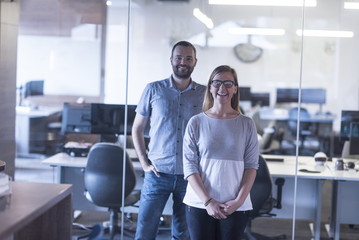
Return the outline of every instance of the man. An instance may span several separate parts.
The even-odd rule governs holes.
[[[172,239],[189,239],[189,235],[185,218],[185,206],[182,201],[186,191],[187,182],[184,179],[183,173],[182,152],[182,142],[187,122],[192,116],[201,112],[205,90],[205,86],[198,84],[191,79],[191,75],[197,62],[196,55],[196,49],[191,43],[184,41],[180,41],[173,46],[170,59],[173,70],[173,74],[169,78],[147,84],[136,110],[136,116],[133,124],[132,135],[135,148],[142,167],[145,173],[144,182],[141,192],[141,198],[135,240],[154,240],[156,237],[161,216],[166,203],[172,192],[173,198],[172,231]],[[144,131],[148,120],[150,120],[150,139],[148,155],[147,156],[144,138]]]

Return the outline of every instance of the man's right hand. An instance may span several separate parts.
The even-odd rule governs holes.
[[[148,166],[143,166],[143,170],[146,172],[151,172],[151,171],[158,177],[160,177],[160,175],[156,168],[151,164],[146,165]]]

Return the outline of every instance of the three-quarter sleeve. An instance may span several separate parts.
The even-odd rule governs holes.
[[[186,128],[184,137],[183,142],[183,160],[184,178],[186,179],[191,175],[195,173],[199,173],[199,154],[197,145],[197,141],[198,137],[196,135],[196,125],[195,127],[196,122],[193,117],[192,117],[189,121]]]
[[[248,131],[244,156],[244,167],[245,169],[250,168],[258,169],[259,150],[257,134],[255,124],[252,119],[248,119],[248,126],[247,131]]]

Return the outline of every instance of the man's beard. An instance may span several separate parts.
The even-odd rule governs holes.
[[[184,72],[178,70],[179,65],[177,66],[172,66],[174,75],[179,78],[189,78],[191,75],[194,69],[194,67],[192,67],[192,68],[186,65],[184,66],[182,65],[181,67],[186,67],[188,71]]]

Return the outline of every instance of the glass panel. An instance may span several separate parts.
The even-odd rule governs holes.
[[[290,219],[281,225],[280,231],[275,231],[271,228],[271,235],[286,233],[288,238],[292,236],[292,223],[296,181],[294,177],[296,158],[296,130],[292,133],[288,131],[288,123],[289,109],[298,105],[298,97],[290,101],[277,101],[277,89],[294,88],[299,89],[299,82],[301,75],[301,39],[295,35],[295,30],[301,28],[302,20],[302,7],[267,7],[241,6],[209,5],[206,1],[131,1],[129,56],[127,63],[127,3],[113,0],[112,5],[108,7],[108,19],[106,60],[106,100],[113,102],[126,103],[126,79],[128,88],[127,103],[136,105],[147,83],[167,78],[172,74],[170,59],[172,46],[179,40],[187,40],[196,45],[198,62],[192,76],[194,81],[206,85],[210,74],[217,65],[227,64],[236,69],[239,78],[241,95],[241,107],[246,115],[252,117],[257,124],[261,147],[261,151],[267,159],[273,178],[273,195],[276,199],[280,191],[276,186],[284,182],[282,176],[286,176],[281,209],[274,208],[271,212],[279,218]],[[262,35],[258,33],[237,33],[238,29],[255,28],[275,30],[273,35]],[[315,205],[311,204],[304,212],[298,212],[298,218],[309,219],[311,223],[315,217]],[[213,28],[209,28],[195,16],[199,11],[213,21]],[[316,186],[311,185],[305,192],[311,194],[311,199],[315,196]],[[164,214],[172,214],[171,200],[165,207]],[[277,161],[288,162],[285,167],[276,167]],[[309,202],[305,201],[299,204],[305,205]],[[311,236],[309,229],[305,234]],[[128,66],[128,79],[126,77]],[[268,137],[271,141],[267,142]]]
[[[359,83],[358,78],[359,72],[356,66],[359,45],[357,40],[359,15],[359,9],[346,9],[345,6],[359,3],[355,1],[337,0],[329,1],[319,0],[316,8],[305,12],[302,96],[302,107],[308,110],[310,117],[310,121],[301,120],[301,127],[309,130],[307,134],[302,134],[303,155],[314,156],[327,156],[327,158],[313,158],[316,159],[326,159],[326,162],[318,161],[314,162],[312,157],[307,159],[319,173],[325,181],[323,185],[322,206],[321,218],[323,223],[330,227],[329,235],[337,239],[347,238],[350,230],[343,226],[339,233],[339,224],[355,224],[359,222],[359,218],[350,212],[355,206],[351,200],[359,195],[358,188],[355,171],[358,156],[354,149],[358,149],[357,132],[357,122],[359,122]],[[307,89],[318,89],[322,89],[322,93],[315,91],[306,93]],[[339,158],[344,158],[344,164],[335,164]],[[325,103],[320,101],[325,91]],[[306,96],[310,96],[311,102],[305,102]],[[302,212],[302,207],[297,205],[298,212]],[[326,210],[331,206],[331,212]],[[342,182],[337,180],[347,180]],[[329,177],[325,175],[329,173]]]
[[[62,109],[65,102],[80,104],[85,103],[98,102],[103,94],[101,87],[102,45],[102,26],[105,18],[104,3],[98,0],[94,0],[83,3],[76,1],[55,1],[22,1],[20,11],[17,66],[17,120],[16,131],[17,153],[19,157],[50,155],[61,151],[65,142],[77,141],[81,138],[74,138],[64,135],[61,131]],[[95,140],[84,135],[82,141],[91,142]]]

